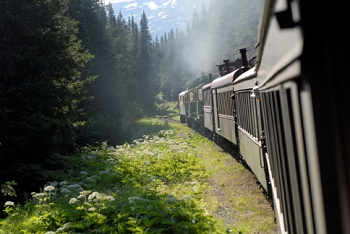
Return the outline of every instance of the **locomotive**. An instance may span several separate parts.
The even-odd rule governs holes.
[[[347,66],[350,61],[349,35],[343,30],[334,30],[333,26],[345,20],[344,15],[340,13],[331,17],[324,17],[330,12],[339,10],[336,4],[326,4],[315,9],[302,0],[266,0],[259,36],[258,54],[253,63],[247,61],[245,48],[240,50],[242,65],[235,66],[227,61],[219,67],[219,77],[179,94],[180,117],[183,122],[212,136],[214,140],[233,145],[235,149],[242,157],[262,186],[272,197],[279,233],[350,233],[350,119],[347,115],[350,105],[346,82],[343,78],[347,77]]]

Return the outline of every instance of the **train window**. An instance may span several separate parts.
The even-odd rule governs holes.
[[[198,89],[198,100],[202,101],[203,99],[202,89]]]
[[[207,89],[203,90],[204,106],[211,106],[211,101],[212,103],[211,98],[210,89]]]
[[[193,99],[193,92],[190,92],[190,100],[192,103]]]
[[[245,90],[247,91],[236,92],[235,95],[236,108],[237,118],[237,123],[241,129],[242,129],[246,132],[253,137],[257,139],[259,138],[258,125],[257,103],[257,99],[250,97],[251,94],[249,90]],[[233,112],[233,103],[232,103],[230,109],[231,107]]]
[[[223,93],[217,93],[217,97],[218,109],[218,114],[223,114],[224,105],[223,102]]]
[[[233,104],[233,102],[230,97],[233,92],[233,90],[232,90],[224,92],[218,93],[217,93],[218,111],[219,114],[224,115],[233,116],[234,109]]]

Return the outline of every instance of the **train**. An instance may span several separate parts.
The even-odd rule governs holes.
[[[241,60],[232,62],[225,60],[219,67],[219,76],[214,79],[210,78],[193,88],[181,92],[178,98],[180,121],[217,141],[232,146],[245,162],[272,200],[279,233],[314,233],[318,234],[335,233],[350,233],[350,119],[349,115],[350,101],[348,90],[348,65],[350,61],[349,34],[343,29],[335,30],[334,26],[347,19],[337,4],[320,4],[314,5],[302,0],[266,0],[258,37],[257,54],[252,60],[247,59],[246,49],[240,49]],[[338,12],[330,17],[326,17],[331,12]]]

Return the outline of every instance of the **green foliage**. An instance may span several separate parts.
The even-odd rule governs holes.
[[[97,113],[88,118],[86,123],[83,128],[83,133],[79,140],[80,145],[88,144],[92,144],[96,142],[102,142],[107,141],[111,145],[116,145],[122,143],[124,138],[122,135],[122,126],[120,121],[116,118],[110,115],[105,116],[101,114]]]
[[[176,113],[177,115],[178,111],[178,103],[177,101],[173,102],[170,102],[164,99],[164,96],[162,92],[160,92],[155,98],[156,109],[156,113],[159,115],[169,115],[169,113],[173,114]]]
[[[161,130],[168,129],[170,129],[170,126],[165,123],[157,118],[153,118],[150,120],[146,120],[142,119],[128,124],[123,125],[123,129],[125,138],[125,142],[129,142],[130,143],[134,141],[135,139],[142,138],[144,135],[151,134],[151,135],[156,134]]]
[[[79,174],[66,181],[48,183],[41,192],[31,194],[32,198],[23,206],[17,205],[10,201],[6,202],[4,212],[8,216],[0,221],[0,233],[224,233],[215,229],[215,222],[212,216],[206,214],[203,201],[204,191],[208,182],[208,175],[196,154],[193,150],[192,139],[197,141],[195,136],[191,135],[187,138],[177,137],[170,131],[161,131],[152,136],[148,135],[136,140],[131,144],[120,145],[115,148],[109,146],[105,143],[96,147],[90,146],[78,157],[80,162],[72,161],[72,163],[81,165]]]
[[[5,196],[17,196],[15,191],[13,187],[14,186],[18,184],[14,181],[9,181],[4,184],[2,184],[0,185],[1,189],[1,193]]]
[[[42,159],[56,152],[67,152],[73,148],[80,126],[84,123],[81,118],[85,111],[85,103],[87,99],[85,85],[92,80],[82,76],[78,69],[94,56],[82,48],[81,41],[77,40],[77,22],[68,17],[66,11],[69,1],[53,0],[47,1],[41,0],[22,2],[10,1],[6,0],[0,2],[0,8],[4,10],[0,14],[0,34],[6,37],[0,41],[0,68],[1,72],[0,87],[0,102],[1,160],[7,162],[1,166],[1,178],[5,179],[11,177],[7,174],[7,169],[15,170],[18,163],[40,163]]]
[[[137,120],[141,119],[143,116],[143,111],[140,107],[137,102],[133,102],[129,104],[128,107],[127,111],[122,119],[123,123],[133,123]]]

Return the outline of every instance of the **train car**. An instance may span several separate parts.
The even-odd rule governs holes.
[[[205,84],[204,82],[203,84],[201,84],[196,87],[195,88],[195,94],[196,98],[195,103],[196,101],[196,111],[194,114],[193,118],[194,126],[195,130],[199,131],[202,134],[204,134],[204,111],[203,109],[204,103],[202,89]]]
[[[233,88],[232,83],[238,76],[242,74],[245,68],[241,67],[228,74],[213,81],[210,86],[212,100],[213,120],[213,133],[216,141],[220,141],[223,139],[230,142],[237,146],[237,139],[235,123],[236,122],[234,112],[234,101],[230,98],[233,93]]]
[[[197,111],[196,105],[196,101],[195,88],[191,88],[186,92],[184,96],[185,114],[185,121],[188,126],[192,128],[194,125],[194,118],[195,114]]]
[[[260,45],[255,73],[255,79],[258,84],[254,89],[254,96],[260,104],[262,119],[263,133],[266,140],[265,153],[270,178],[275,211],[280,233],[350,233],[350,149],[349,142],[350,138],[349,97],[347,93],[348,88],[343,79],[349,76],[347,70],[350,59],[349,36],[345,30],[334,30],[334,26],[345,20],[344,15],[340,13],[338,4],[320,4],[314,9],[306,1],[286,0],[268,0],[265,5],[265,9],[260,34]],[[338,12],[330,17],[324,17],[331,12]]]
[[[234,92],[234,96],[236,119],[235,129],[236,131],[238,151],[250,169],[259,181],[262,187],[268,192],[270,192],[267,162],[264,153],[261,140],[263,128],[261,116],[261,109],[259,101],[255,98],[251,97],[253,88],[257,86],[256,79],[256,68],[255,66],[246,72],[233,81],[232,84]]]
[[[184,102],[183,107],[184,111],[180,110],[180,119],[184,112],[184,119],[188,126],[198,131],[204,135],[204,115],[203,108],[204,102],[203,97],[202,88],[211,81],[211,73],[207,76],[203,76],[199,77],[192,81],[192,83],[188,85],[193,87],[188,90],[184,91],[179,94],[179,99],[183,97]]]
[[[217,66],[219,70],[219,77],[210,83],[202,87],[203,91],[203,96],[204,104],[203,102],[204,125],[205,134],[213,137],[215,141],[227,144],[229,142],[236,143],[236,136],[234,130],[234,121],[233,102],[226,98],[230,96],[233,92],[232,87],[232,81],[238,77],[243,72],[242,65],[242,59],[237,59],[231,62],[228,60],[223,60],[224,63]],[[232,104],[225,109],[224,104]]]
[[[185,96],[188,91],[189,90],[186,90],[182,92],[178,95],[178,105],[179,109],[180,121],[182,123],[186,123],[186,118],[185,101]]]

